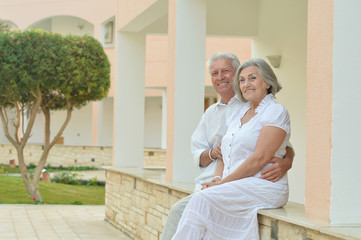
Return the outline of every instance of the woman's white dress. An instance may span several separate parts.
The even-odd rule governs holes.
[[[172,239],[179,240],[213,239],[226,240],[231,239],[240,240],[259,240],[257,213],[258,209],[267,208],[276,208],[281,207],[288,201],[288,186],[287,175],[275,183],[260,178],[262,170],[252,177],[242,179],[211,187],[196,193],[189,202],[182,216],[176,233]],[[286,148],[290,135],[290,120],[287,110],[280,104],[274,101],[272,94],[268,94],[261,102],[256,110],[256,115],[246,123],[242,125],[240,120],[249,109],[249,105],[233,115],[228,130],[222,141],[222,152],[224,164],[224,168],[223,177],[227,176],[245,161],[255,150],[256,145],[261,129],[265,126],[274,126],[283,129],[287,134],[280,148],[276,151],[275,156],[283,158],[286,152]],[[267,164],[264,169],[271,165]]]

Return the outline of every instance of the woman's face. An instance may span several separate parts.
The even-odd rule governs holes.
[[[258,68],[255,66],[251,66],[242,70],[239,76],[240,86],[239,86],[243,97],[249,102],[257,104],[262,101],[262,100],[267,94],[267,90],[270,86],[270,85],[266,83],[261,75],[258,71]]]

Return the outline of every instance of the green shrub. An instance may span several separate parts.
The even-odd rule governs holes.
[[[82,183],[83,182],[79,179],[78,178],[78,174],[69,172],[60,172],[62,173],[55,174],[51,180],[53,182],[66,184],[77,185],[81,185]]]
[[[35,169],[36,167],[37,166],[33,163],[29,163],[28,169]]]
[[[67,169],[68,171],[72,171],[76,169],[72,166],[68,166]]]
[[[34,197],[33,200],[33,204],[37,204],[36,205],[40,204],[44,204],[45,203],[39,200]]]
[[[98,182],[97,177],[92,177],[94,178],[90,178],[87,183],[88,186],[97,186],[98,184]]]

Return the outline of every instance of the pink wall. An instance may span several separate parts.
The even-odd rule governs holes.
[[[147,36],[146,45],[146,80],[145,85],[148,87],[153,87],[166,86],[167,82],[168,74],[168,36]]]
[[[308,49],[307,72],[307,116],[306,127],[307,131],[306,154],[306,195],[305,202],[306,212],[310,217],[326,221],[329,221],[330,217],[331,178],[332,124],[332,90],[333,68],[332,61],[333,58],[331,49],[333,48],[333,1],[323,0],[308,0]]]

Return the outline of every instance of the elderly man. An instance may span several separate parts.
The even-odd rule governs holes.
[[[196,180],[195,192],[201,190],[201,183],[210,181],[213,179],[216,167],[218,162],[222,157],[220,146],[221,141],[228,127],[228,120],[231,114],[240,109],[243,105],[236,97],[232,87],[233,78],[240,64],[238,58],[233,54],[225,52],[221,52],[211,56],[207,61],[207,65],[211,78],[212,84],[215,90],[220,96],[219,101],[208,108],[203,115],[197,127],[192,136],[191,148],[195,164],[201,168],[203,172]],[[274,165],[262,172],[262,178],[271,181],[276,181],[285,175],[287,171],[291,168],[294,155],[292,148],[287,147],[287,153],[284,159],[275,158],[271,159]],[[193,194],[182,199],[172,206],[172,207],[162,234],[162,240],[167,240],[172,238],[176,231],[179,221],[186,206]]]

